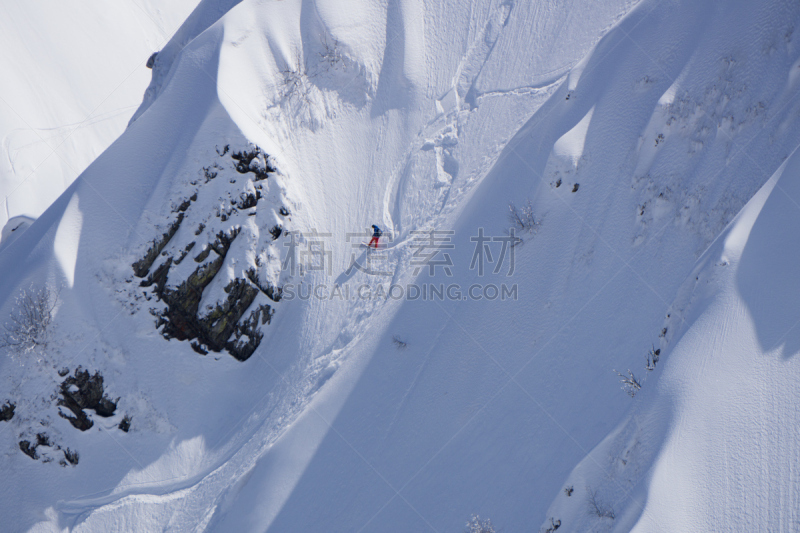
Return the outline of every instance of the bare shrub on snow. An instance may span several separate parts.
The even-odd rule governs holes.
[[[283,103],[297,105],[310,105],[310,95],[313,88],[312,84],[310,80],[307,66],[299,51],[295,55],[295,68],[288,67],[282,71],[283,80],[280,89],[280,98]]]
[[[304,50],[295,50],[293,61],[289,60],[276,81],[277,99],[267,108],[280,116],[290,115],[296,126],[308,127],[313,131],[320,127],[326,118],[335,118],[340,104],[349,104],[361,107],[372,92],[365,67],[349,56],[347,47],[334,38],[324,34],[317,43],[310,43]]]
[[[347,66],[340,48],[338,40],[334,39],[332,43],[328,41],[327,35],[325,36],[322,43],[323,51],[317,53],[320,57],[320,64],[326,65],[326,70],[330,69],[337,70],[341,66],[343,70],[346,70]]]
[[[620,378],[620,382],[622,383],[622,388],[629,396],[634,397],[637,392],[641,389],[641,384],[629,368],[627,376],[615,370],[615,371]]]
[[[472,515],[471,519],[466,523],[465,533],[497,533],[493,526],[490,519],[483,520],[482,521],[478,515]]]
[[[526,204],[519,208],[518,208],[512,203],[509,204],[509,220],[514,228],[522,232],[534,233],[539,224],[539,222],[535,220],[532,204],[530,200],[527,200]]]
[[[7,348],[19,354],[26,354],[36,350],[46,348],[50,335],[50,327],[58,300],[58,292],[52,290],[48,285],[37,289],[32,286],[30,288],[21,290],[15,301],[15,306],[10,315],[9,320],[4,326],[4,331],[0,336],[0,348]]]
[[[398,350],[401,350],[406,348],[407,346],[407,342],[403,341],[399,336],[395,335],[392,338],[392,342],[394,343]]]
[[[587,486],[586,488],[587,492],[587,499],[590,512],[601,518],[609,518],[613,521],[615,518],[615,513],[612,507],[609,506],[600,500],[597,495],[597,491]]]
[[[650,371],[654,370],[659,360],[661,349],[655,349],[654,344],[652,348],[648,353],[646,359],[646,370]]]
[[[545,530],[544,528],[544,533],[553,533],[559,529],[561,525],[561,520],[550,517],[549,520],[550,520],[550,524]],[[540,531],[542,531],[541,528]]]
[[[535,218],[531,201],[527,200],[525,205],[519,208],[513,203],[509,203],[509,221],[514,231],[509,231],[510,235],[515,237],[512,246],[523,243],[524,239],[514,236],[515,231],[522,233],[534,234],[541,223]]]
[[[325,116],[331,112],[327,103],[327,99],[315,82],[315,78],[327,72],[330,68],[330,62],[336,57],[315,63],[312,61],[311,69],[300,51],[296,51],[293,64],[288,65],[281,73],[283,79],[279,81],[278,94],[279,98],[277,105],[281,113],[290,116],[297,126],[307,127],[313,131],[320,127]],[[335,56],[339,53],[337,47],[329,52]]]

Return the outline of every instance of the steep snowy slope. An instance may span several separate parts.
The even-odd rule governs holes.
[[[616,531],[689,531],[791,531],[800,525],[798,483],[798,379],[798,317],[794,311],[800,288],[794,272],[798,259],[796,236],[800,228],[800,158],[796,151],[749,203],[697,263],[670,309],[679,339],[653,371],[659,382],[642,390],[628,419],[573,472],[569,480],[578,491],[591,482],[604,508],[616,510]],[[563,496],[550,508],[552,514],[582,518],[573,530],[589,529],[597,526]]]
[[[10,217],[24,215],[37,216],[121,133],[139,102],[149,75],[145,63],[150,54],[164,45],[196,4],[198,0],[171,0],[165,3],[146,0],[114,2],[94,1],[75,3],[32,1],[7,1],[0,5],[0,68],[4,76],[0,93],[0,138],[2,142],[2,161],[0,165],[0,229]]]
[[[60,289],[47,349],[5,350],[0,402],[7,402],[0,428],[7,480],[0,503],[14,530],[343,531],[458,531],[475,512],[508,532],[559,525],[563,530],[624,529],[634,525],[640,492],[608,491],[610,467],[590,453],[657,387],[673,356],[668,354],[652,374],[642,368],[650,347],[666,354],[692,318],[671,309],[697,259],[799,143],[796,27],[800,10],[790,2],[563,3],[441,2],[352,3],[247,0],[238,4],[204,1],[173,42],[189,41],[183,50],[157,64],[150,90],[132,125],[30,229],[0,253],[0,299],[4,316],[15,316],[15,297],[29,286]],[[632,405],[613,371],[630,369],[647,378]],[[368,253],[359,245],[372,222],[385,227],[389,248]],[[591,516],[587,485],[602,508],[610,501],[618,518]],[[665,433],[659,420],[640,468],[643,473]],[[509,235],[509,203],[522,224]],[[670,512],[654,504],[643,517]],[[742,418],[739,432],[760,431]]]
[[[507,203],[531,197],[542,222],[535,237],[517,251],[514,281],[519,282],[520,302],[408,302],[361,354],[362,367],[331,378],[330,388],[261,462],[244,487],[230,490],[231,511],[222,506],[214,530],[249,529],[343,530],[455,530],[473,511],[514,532],[559,520],[566,530],[604,529],[608,519],[584,520],[589,510],[586,486],[574,484],[575,512],[546,515],[547,503],[562,490],[571,463],[580,460],[622,417],[630,400],[620,389],[613,369],[633,368],[642,378],[645,356],[653,344],[666,350],[676,328],[665,318],[674,295],[697,257],[759,186],[776,166],[797,141],[796,87],[791,73],[798,56],[787,33],[798,12],[780,11],[780,5],[737,5],[735,10],[687,4],[656,7],[645,3],[614,29],[510,144],[455,227],[453,262],[463,268],[453,279],[442,273],[433,283],[458,282],[462,287],[488,280],[462,272],[471,262],[474,246],[470,239],[482,225],[494,236],[506,225]],[[395,334],[409,346],[398,352],[391,342]],[[743,34],[756,43],[744,50],[738,45]]]

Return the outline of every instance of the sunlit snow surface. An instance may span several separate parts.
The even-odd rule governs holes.
[[[124,129],[140,102],[151,73],[145,66],[150,55],[164,46],[198,2],[194,0],[124,0],[117,2],[90,0],[77,3],[38,0],[24,1],[11,0],[0,5],[0,68],[3,74],[0,98],[0,229],[10,217],[24,215],[38,217],[64,190]]]

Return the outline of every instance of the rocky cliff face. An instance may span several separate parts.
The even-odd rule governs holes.
[[[172,211],[172,219],[158,236],[151,241],[141,257],[132,267],[148,300],[155,299],[165,305],[150,310],[156,317],[156,325],[164,337],[190,341],[194,350],[202,354],[226,350],[241,362],[248,359],[259,345],[263,335],[261,328],[269,324],[274,313],[272,305],[280,299],[281,249],[288,244],[284,239],[290,215],[279,186],[271,184],[270,178],[279,174],[268,156],[256,145],[233,150],[229,144],[216,149],[217,158],[198,170],[197,178],[189,181],[186,193]]]
[[[156,327],[165,338],[191,342],[192,349],[201,354],[226,351],[242,362],[250,358],[264,338],[263,330],[271,321],[288,275],[282,271],[283,260],[289,249],[292,205],[285,199],[280,174],[271,159],[260,148],[240,139],[239,145],[203,146],[185,156],[198,163],[194,170],[178,169],[168,191],[155,191],[146,219],[149,229],[135,231],[134,249],[125,261],[133,270],[113,283],[120,284],[125,280],[136,310],[150,310]],[[0,398],[0,421],[15,428],[15,448],[35,461],[76,467],[80,457],[74,442],[75,433],[119,430],[120,434],[153,427],[152,411],[136,409],[140,402],[120,385],[119,374],[107,369],[108,353],[104,348],[82,365],[61,366],[65,340],[60,337],[54,343],[30,353],[14,355],[22,366],[35,356],[48,371],[38,375],[38,381],[13,387],[13,392]]]

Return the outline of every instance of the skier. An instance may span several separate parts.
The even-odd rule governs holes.
[[[374,225],[372,225],[373,230],[373,235],[371,240],[369,243],[368,247],[372,247],[374,243],[374,248],[378,248],[379,237],[380,238],[382,234],[382,232],[378,226]]]

